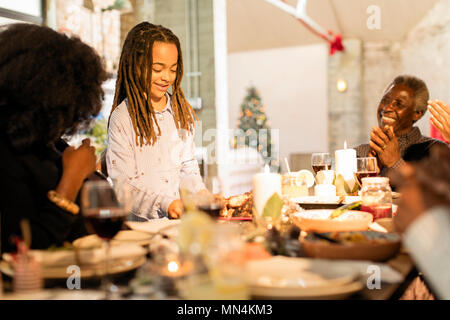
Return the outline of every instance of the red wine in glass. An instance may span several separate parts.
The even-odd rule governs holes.
[[[209,216],[214,217],[220,217],[220,212],[223,207],[222,204],[218,203],[210,203],[208,204],[200,205],[198,206],[199,210],[200,210],[208,214]]]
[[[86,221],[92,228],[95,233],[101,238],[105,240],[110,240],[120,231],[125,220],[127,216],[126,211],[121,208],[95,208],[86,210],[84,217]]]
[[[330,165],[324,164],[322,165],[312,165],[312,167],[316,175],[319,171],[326,170],[330,170],[331,168],[331,163]]]

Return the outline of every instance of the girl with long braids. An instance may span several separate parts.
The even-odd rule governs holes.
[[[168,29],[162,26],[143,22],[134,27],[127,35],[121,54],[113,104],[108,126],[108,145],[106,160],[108,174],[113,180],[126,179],[147,205],[141,206],[138,216],[148,219],[166,217],[179,218],[183,209],[179,194],[180,179],[185,176],[194,177],[194,192],[205,189],[194,154],[194,130],[196,114],[187,101],[180,86],[183,73],[182,56],[179,39]],[[172,88],[172,93],[167,92]]]

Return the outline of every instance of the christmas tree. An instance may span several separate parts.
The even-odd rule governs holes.
[[[234,147],[247,146],[257,149],[266,163],[273,169],[278,170],[278,160],[273,153],[273,143],[271,135],[270,124],[265,113],[265,108],[261,101],[258,91],[253,87],[247,88],[247,94],[242,103],[238,121],[237,120],[238,129],[241,129],[237,137],[234,137],[233,143]]]

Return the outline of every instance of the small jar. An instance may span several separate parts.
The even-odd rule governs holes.
[[[307,185],[299,185],[297,181],[297,175],[294,173],[288,173],[282,176],[282,193],[283,195],[288,197],[289,198],[294,198],[299,197],[308,196],[309,192],[307,187],[305,186]]]
[[[361,200],[362,200],[361,211],[365,211],[370,213],[373,215],[374,221],[378,219],[385,218],[392,218],[392,193],[391,188],[389,184],[389,178],[383,177],[368,177],[362,179]]]

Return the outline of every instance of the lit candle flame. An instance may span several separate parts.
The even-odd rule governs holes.
[[[172,273],[177,272],[179,268],[179,266],[177,262],[175,261],[170,261],[168,264],[168,271]]]
[[[347,143],[348,142],[344,141],[344,149],[347,149]]]

